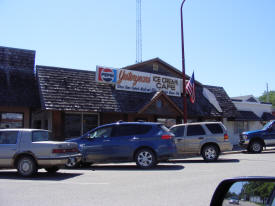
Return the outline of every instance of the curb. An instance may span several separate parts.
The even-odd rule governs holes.
[[[228,151],[222,152],[222,155],[229,154],[236,154],[240,153],[247,152],[247,150],[243,148],[236,146],[238,147],[233,148],[235,147],[233,147],[232,151]],[[265,148],[264,147],[263,152],[266,151],[270,151],[275,150],[275,147],[267,147],[269,148]]]

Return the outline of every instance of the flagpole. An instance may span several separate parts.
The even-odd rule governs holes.
[[[187,108],[186,93],[186,89],[185,82],[186,78],[185,73],[185,66],[184,49],[184,45],[183,28],[183,24],[182,11],[183,5],[185,1],[186,0],[183,0],[181,6],[181,34],[182,50],[182,66],[183,82],[183,99],[184,115],[184,123],[187,123]]]

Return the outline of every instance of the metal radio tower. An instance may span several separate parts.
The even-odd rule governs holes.
[[[136,63],[142,62],[142,37],[141,20],[141,0],[136,0]]]

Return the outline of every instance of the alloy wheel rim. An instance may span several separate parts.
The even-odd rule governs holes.
[[[257,152],[260,151],[260,144],[258,143],[254,143],[252,147],[253,147],[253,150]]]
[[[28,160],[23,160],[20,164],[20,171],[25,174],[31,173],[30,172],[32,169],[32,165],[30,161]]]
[[[69,158],[66,164],[68,167],[72,167],[75,166],[76,162],[75,158]]]
[[[153,161],[153,157],[151,153],[146,151],[142,151],[144,152],[139,153],[138,157],[138,161],[141,166],[145,167],[149,166],[152,162]]]
[[[215,149],[211,148],[208,148],[205,152],[205,157],[206,155],[207,159],[210,159],[211,160],[216,158],[216,153]]]

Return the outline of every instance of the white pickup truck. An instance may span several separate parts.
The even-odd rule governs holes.
[[[73,158],[80,162],[82,155],[79,153],[77,144],[72,142],[65,142],[49,141],[49,133],[47,130],[35,129],[0,129],[0,168],[17,168],[19,174],[23,176],[31,176],[35,174],[39,168],[43,168],[47,171],[51,173],[55,173],[58,169],[66,164],[69,158]]]

